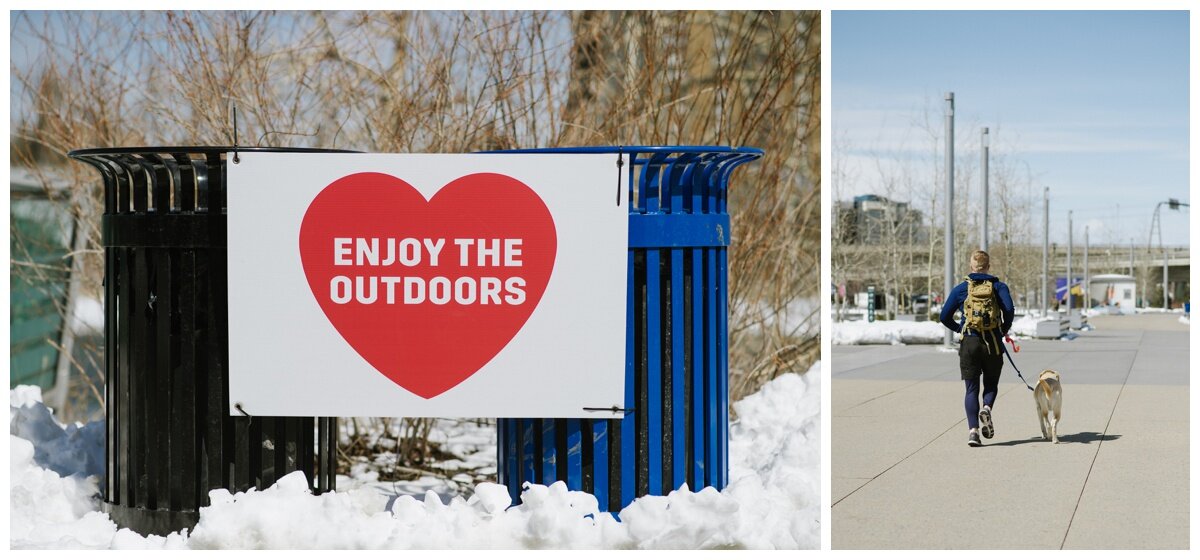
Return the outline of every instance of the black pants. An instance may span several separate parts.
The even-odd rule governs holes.
[[[965,406],[969,428],[978,428],[978,415],[980,408],[980,381],[982,376],[983,386],[983,405],[990,407],[994,404],[998,390],[998,384],[1003,363],[1003,354],[992,354],[981,338],[976,336],[965,336],[962,341],[959,350],[961,376],[966,385]]]

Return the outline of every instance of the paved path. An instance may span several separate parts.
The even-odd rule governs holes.
[[[1027,379],[1035,379],[1042,369],[1055,369],[1062,375],[1064,400],[1059,446],[1041,440],[1033,399],[1006,361],[994,414],[997,435],[981,448],[969,448],[956,355],[932,346],[834,346],[832,354],[832,548],[1140,549],[1185,548],[1189,546],[1189,415],[1188,328],[1174,315],[1149,315],[1093,318],[1095,329],[1071,341],[1020,341],[1023,350],[1014,357]]]

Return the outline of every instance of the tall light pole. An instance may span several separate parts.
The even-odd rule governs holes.
[[[983,201],[981,240],[980,244],[981,250],[987,252],[989,247],[988,243],[989,237],[988,233],[989,199],[989,184],[988,161],[989,143],[988,128],[983,126],[981,136],[982,157],[981,166],[982,171]]]
[[[1048,194],[1049,188],[1047,185],[1044,189],[1043,236],[1043,252],[1040,297],[1041,295],[1041,315],[1043,318],[1047,317],[1048,309],[1048,299],[1049,251],[1049,237],[1048,233],[1049,215],[1049,205]]]
[[[1183,203],[1171,197],[1168,201],[1159,202],[1156,207],[1152,220],[1150,236],[1147,246],[1149,252],[1156,224],[1157,226],[1160,246],[1163,256],[1163,279],[1162,283],[1163,309],[1165,310],[1169,309],[1169,302],[1168,295],[1169,291],[1168,280],[1168,254],[1162,240],[1160,211],[1162,204],[1167,204],[1170,210],[1178,210],[1180,206],[1190,207],[1189,203]]]
[[[1071,294],[1072,264],[1073,234],[1073,210],[1068,210],[1068,239],[1066,263],[1066,313],[1068,321],[1068,331],[1070,328],[1070,322],[1072,318],[1072,301]]]
[[[945,254],[944,259],[945,266],[944,277],[943,306],[948,304],[948,295],[953,288],[954,232],[954,200],[953,196],[954,168],[954,92],[946,92],[945,97],[945,110],[946,154],[945,158],[946,176],[946,225],[944,235]],[[944,344],[948,347],[953,343],[951,331],[947,330],[944,336]]]
[[[1084,309],[1091,308],[1090,295],[1090,282],[1089,251],[1090,246],[1089,237],[1089,226],[1085,225],[1084,249],[1083,272]]]
[[[1134,240],[1131,236],[1130,243],[1130,250],[1129,271],[1129,275],[1134,278]]]

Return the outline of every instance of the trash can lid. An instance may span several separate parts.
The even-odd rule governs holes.
[[[304,153],[361,153],[353,150],[314,148],[267,147],[227,146],[143,146],[141,147],[115,147],[78,149],[68,152],[68,156],[74,158],[85,156],[112,155],[150,153],[222,153],[235,151],[242,152],[281,152]]]

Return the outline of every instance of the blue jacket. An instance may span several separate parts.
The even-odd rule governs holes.
[[[972,273],[968,276],[973,280],[992,280],[994,289],[999,301],[999,306],[1002,312],[1002,322],[1000,328],[1002,336],[1007,334],[1014,320],[1014,308],[1008,287],[996,277],[985,273]],[[953,288],[947,298],[941,310],[940,321],[945,327],[955,332],[961,332],[965,318],[956,324],[953,320],[954,313],[960,309],[965,301],[968,290],[968,282],[964,281]]]

